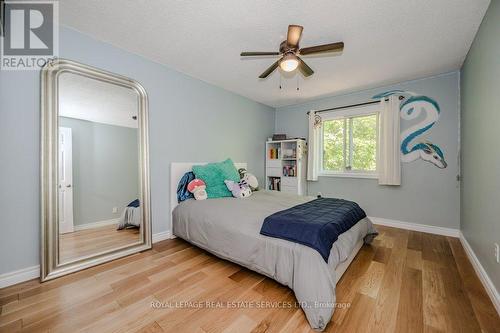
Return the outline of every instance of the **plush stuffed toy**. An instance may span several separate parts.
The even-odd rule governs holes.
[[[240,182],[236,182],[229,180],[225,180],[225,183],[227,187],[232,193],[233,197],[238,198],[242,198],[251,196],[252,192],[249,185],[243,180],[238,181]]]
[[[243,177],[242,180],[245,180],[247,184],[248,184],[252,191],[257,191],[258,189],[258,181],[256,177],[252,174],[247,172]]]
[[[247,171],[245,168],[242,168],[238,169],[238,172],[240,176],[240,178],[243,178],[244,174],[248,172]]]
[[[207,199],[206,185],[205,184],[202,179],[195,179],[190,182],[189,181],[188,188],[187,186],[189,192],[193,193],[194,196],[196,200],[203,200]]]
[[[238,171],[240,175],[240,178],[246,182],[248,184],[252,191],[257,191],[258,189],[258,181],[256,177],[252,174],[248,172],[247,171],[246,169],[242,168],[238,170]]]

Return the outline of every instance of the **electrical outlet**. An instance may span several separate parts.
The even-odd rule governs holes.
[[[112,213],[117,213],[118,210],[117,207],[113,207],[112,209]]]
[[[496,262],[499,263],[500,263],[500,248],[498,243],[493,244],[495,245],[495,254]]]

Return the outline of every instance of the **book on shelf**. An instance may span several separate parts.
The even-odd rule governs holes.
[[[268,152],[268,158],[271,159],[279,159],[280,151],[280,149],[278,148],[270,148]]]
[[[296,170],[296,166],[294,165],[286,165],[284,166],[283,167],[283,176],[288,177],[295,177],[297,173]]]
[[[280,187],[281,179],[278,177],[270,177],[269,184],[269,190],[273,190],[280,191]]]

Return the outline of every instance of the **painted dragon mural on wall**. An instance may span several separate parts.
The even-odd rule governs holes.
[[[444,154],[440,147],[428,141],[417,140],[419,137],[432,128],[438,120],[441,111],[438,103],[433,98],[402,90],[392,90],[373,96],[374,99],[379,99],[394,95],[403,96],[404,98],[400,104],[400,115],[403,120],[412,120],[417,118],[421,113],[425,113],[425,118],[421,121],[405,130],[401,134],[401,142],[400,146],[401,152],[401,160],[404,162],[410,162],[419,159],[429,162],[442,169],[446,168],[447,164],[445,160]]]

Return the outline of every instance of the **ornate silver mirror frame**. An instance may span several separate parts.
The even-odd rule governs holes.
[[[69,60],[61,59],[54,59],[41,70],[41,281],[48,280],[151,248],[152,244],[150,209],[149,159],[148,126],[148,101],[145,89],[137,82],[129,78]],[[59,113],[58,98],[58,77],[64,73],[72,73],[133,90],[138,95],[139,189],[139,198],[142,208],[142,224],[139,241],[128,245],[65,263],[61,263],[59,257],[58,174],[58,117]]]

